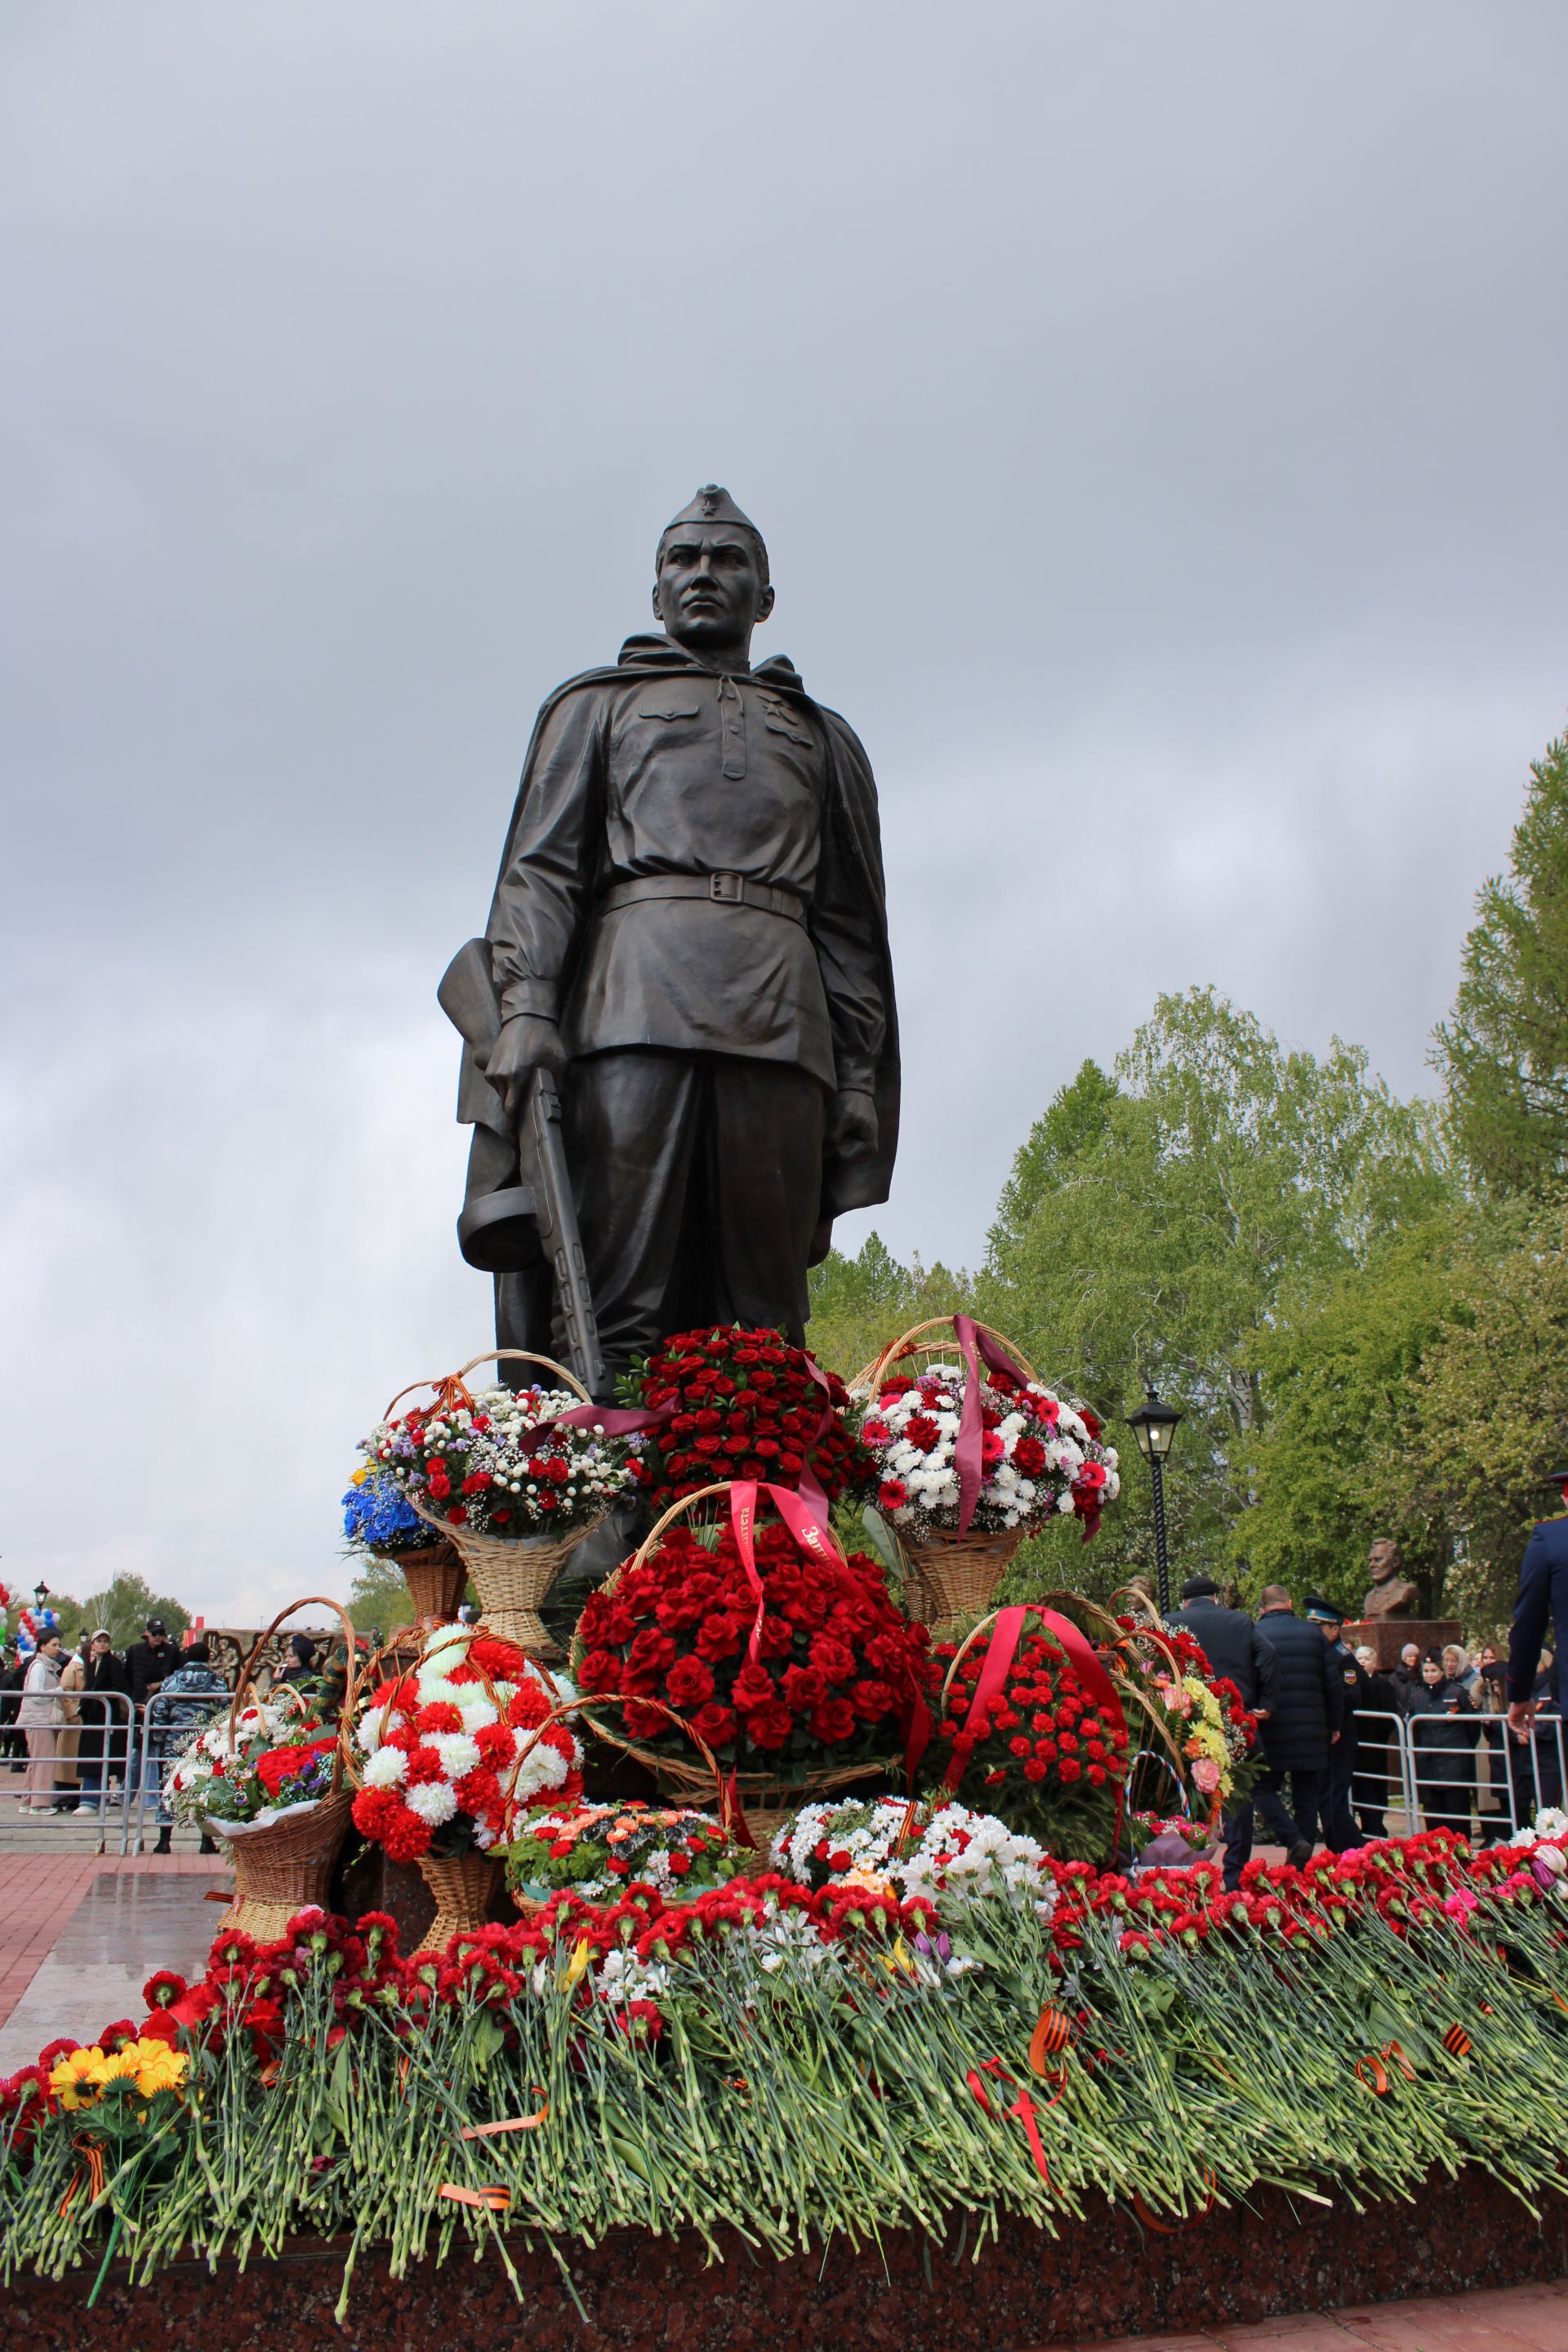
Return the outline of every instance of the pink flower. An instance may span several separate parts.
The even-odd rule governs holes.
[[[1219,1789],[1222,1776],[1220,1765],[1212,1759],[1205,1757],[1197,1759],[1192,1765],[1192,1778],[1197,1788],[1205,1793],[1212,1795]]]

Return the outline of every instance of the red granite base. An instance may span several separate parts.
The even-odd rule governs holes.
[[[626,2231],[571,2260],[581,2316],[548,2253],[512,2250],[529,2300],[519,2305],[498,2262],[457,2257],[394,2284],[379,2261],[357,2270],[348,2326],[340,2333],[331,2316],[341,2280],[342,2250],[304,2242],[279,2261],[255,2260],[246,2272],[179,2264],[143,2291],[113,2275],[95,2310],[86,2310],[90,2271],[58,2285],[16,2281],[5,2311],[5,2344],[78,2352],[154,2344],[163,2352],[236,2352],[244,2346],[294,2352],[331,2341],[350,2352],[793,2352],[818,2345],[838,2352],[1016,2352],[1086,2338],[1187,2330],[1417,2295],[1556,2280],[1568,2274],[1568,2199],[1546,2198],[1540,2222],[1485,2174],[1434,2179],[1415,2204],[1318,2207],[1273,2190],[1169,2236],[1146,2230],[1125,2210],[1094,2213],[1057,2238],[1020,2226],[973,2263],[952,2232],[946,2249],[912,2232],[891,2235],[879,2253],[837,2246],[786,2263],[754,2255],[731,2237],[723,2263],[708,2263],[697,2241],[672,2243]]]

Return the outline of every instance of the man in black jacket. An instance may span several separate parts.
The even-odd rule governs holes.
[[[1255,1788],[1255,1804],[1275,1838],[1286,1846],[1288,1860],[1300,1867],[1311,1858],[1318,1814],[1325,1791],[1331,1748],[1338,1739],[1344,1712],[1344,1688],[1332,1669],[1327,1643],[1317,1626],[1294,1615],[1290,1595],[1280,1586],[1270,1585],[1261,1594],[1258,1633],[1275,1651],[1280,1674],[1274,1706],[1263,1735],[1268,1768]],[[1287,1772],[1291,1783],[1291,1807],[1288,1811],[1281,1794]]]
[[[1357,1714],[1373,1705],[1368,1676],[1342,1638],[1343,1611],[1320,1594],[1310,1594],[1304,1603],[1308,1621],[1317,1627],[1327,1647],[1332,1673],[1338,1676],[1342,1687],[1342,1715],[1340,1738],[1332,1748],[1325,1793],[1321,1806],[1323,1841],[1337,1854],[1363,1843],[1352,1811],[1352,1784],[1357,1760]]]
[[[145,1703],[157,1693],[164,1678],[179,1665],[179,1658],[162,1620],[154,1617],[145,1622],[142,1640],[129,1646],[125,1660],[130,1696],[137,1714],[137,1747],[126,1781],[126,1804],[131,1805],[138,1783],[157,1795],[161,1789],[161,1775],[143,1729]]]
[[[1201,1646],[1215,1677],[1226,1677],[1236,1685],[1248,1708],[1263,1721],[1271,1713],[1279,1682],[1279,1661],[1272,1645],[1261,1639],[1258,1628],[1245,1612],[1220,1606],[1216,1583],[1199,1575],[1184,1582],[1179,1622]],[[1224,1881],[1227,1891],[1235,1891],[1252,1848],[1254,1833],[1254,1801],[1250,1795],[1237,1802],[1224,1819],[1225,1854]]]

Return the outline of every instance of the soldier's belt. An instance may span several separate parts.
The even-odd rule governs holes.
[[[754,883],[735,873],[719,872],[707,875],[655,875],[635,878],[611,887],[599,902],[603,910],[613,911],[642,901],[680,899],[707,900],[724,905],[742,905],[804,924],[806,911],[805,903],[796,893],[783,887]]]

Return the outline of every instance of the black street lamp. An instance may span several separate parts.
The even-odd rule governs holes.
[[[1144,1403],[1126,1417],[1141,1450],[1151,1465],[1157,1560],[1159,1609],[1163,1618],[1169,1614],[1171,1607],[1166,1525],[1163,1486],[1163,1464],[1171,1448],[1175,1428],[1184,1415],[1162,1401],[1151,1382]]]
[[[33,1599],[37,1609],[41,1614],[49,1599],[49,1587],[41,1580],[34,1589]]]

